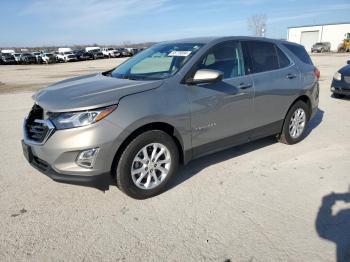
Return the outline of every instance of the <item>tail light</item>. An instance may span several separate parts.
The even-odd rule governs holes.
[[[317,79],[320,79],[320,70],[317,68],[315,68],[314,71],[314,73]]]

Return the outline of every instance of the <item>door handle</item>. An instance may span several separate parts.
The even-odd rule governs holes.
[[[292,74],[291,73],[287,74],[286,78],[289,79],[293,79],[297,77],[296,74]]]
[[[248,84],[243,83],[239,84],[238,88],[239,87],[241,89],[247,89],[252,87],[252,84]]]

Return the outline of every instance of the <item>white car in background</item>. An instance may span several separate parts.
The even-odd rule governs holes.
[[[113,48],[102,48],[101,50],[104,56],[107,57],[111,58],[112,57],[117,57],[118,52]]]
[[[76,55],[72,54],[74,53],[69,51],[67,52],[62,52],[57,54],[56,56],[58,60],[58,62],[69,62],[76,61],[78,60],[76,56]]]

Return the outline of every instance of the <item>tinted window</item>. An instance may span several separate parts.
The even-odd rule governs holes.
[[[254,73],[258,73],[261,72],[274,70],[279,68],[278,59],[276,54],[275,45],[271,43],[266,42],[254,41],[248,41],[247,44],[251,58],[252,62],[252,69]]]
[[[220,71],[223,73],[223,78],[230,78],[244,75],[244,66],[242,53],[241,46],[239,42],[227,42],[215,46],[210,50],[198,66],[198,69],[210,69]]]
[[[285,48],[286,47],[296,56],[303,62],[307,64],[313,65],[313,63],[311,59],[307,53],[304,47],[296,45],[288,44],[284,44]]]
[[[282,68],[286,67],[290,65],[290,62],[286,55],[276,46],[277,55],[278,57],[279,67]]]

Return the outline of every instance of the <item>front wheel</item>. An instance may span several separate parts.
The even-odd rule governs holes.
[[[118,188],[129,196],[136,199],[143,199],[151,197],[160,193],[166,188],[168,182],[171,178],[177,172],[179,160],[179,154],[177,146],[174,141],[173,138],[163,131],[155,130],[148,131],[138,136],[133,140],[129,144],[121,155],[116,170],[116,179]]]
[[[292,105],[285,118],[282,130],[279,136],[279,141],[286,144],[294,144],[300,142],[304,138],[304,134],[306,129],[309,118],[309,109],[307,104],[302,101],[298,101]]]

